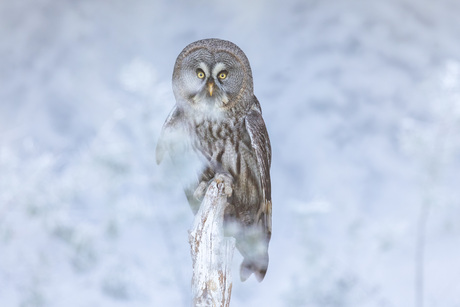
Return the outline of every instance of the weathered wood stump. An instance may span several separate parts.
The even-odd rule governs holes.
[[[218,183],[214,181],[209,185],[202,203],[197,213],[192,227],[189,233],[189,242],[191,246],[191,254],[193,262],[192,291],[194,306],[229,306],[230,302],[232,286],[231,269],[232,260],[235,246],[235,239],[232,237],[224,237],[224,214],[227,203],[227,197],[224,192],[224,183]]]

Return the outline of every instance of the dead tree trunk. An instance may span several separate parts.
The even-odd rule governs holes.
[[[192,227],[189,233],[189,240],[191,247],[191,254],[193,262],[192,291],[194,306],[229,306],[230,302],[232,286],[231,271],[231,266],[233,254],[235,246],[235,239],[232,237],[224,237],[223,221],[225,208],[227,205],[227,197],[224,193],[224,183],[217,184],[214,180],[208,188],[206,194],[198,212],[197,213]]]

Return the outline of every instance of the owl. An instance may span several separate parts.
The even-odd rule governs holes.
[[[244,258],[240,270],[240,277],[244,282],[253,272],[260,283],[265,276],[269,262],[268,249],[272,226],[271,183],[270,178],[271,146],[260,105],[253,92],[253,80],[249,62],[243,51],[232,42],[218,39],[204,39],[192,43],[185,47],[176,59],[172,80],[173,88],[176,104],[164,124],[156,149],[157,164],[162,161],[165,153],[169,153],[184,182],[186,195],[193,212],[197,212],[206,190],[212,180],[223,182],[228,204],[225,211],[224,224],[227,233],[235,237],[236,246]]]

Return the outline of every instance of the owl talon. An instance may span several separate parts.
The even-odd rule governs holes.
[[[230,174],[220,173],[215,176],[215,180],[219,188],[222,188],[222,184],[223,185],[223,189],[222,189],[225,195],[227,195],[227,197],[231,197],[233,193],[233,179]]]
[[[204,181],[201,181],[197,188],[195,190],[193,194],[194,198],[201,201],[203,199],[206,192],[207,186],[208,188],[208,183]]]

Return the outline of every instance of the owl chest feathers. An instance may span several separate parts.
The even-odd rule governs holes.
[[[208,167],[213,174],[220,172],[224,172],[228,173],[233,177],[234,181],[236,197],[239,201],[247,204],[254,203],[258,203],[260,199],[260,176],[258,172],[257,161],[251,145],[251,141],[243,118],[224,119],[205,119],[197,120],[193,122],[195,134],[193,145],[195,151],[204,156],[208,162]]]
[[[245,129],[243,120],[231,119],[220,120],[218,119],[203,119],[199,120],[195,120],[193,124],[194,126],[195,136],[194,149],[201,153],[209,160],[213,160],[221,164],[224,162],[224,154],[228,158],[232,157],[236,159],[240,151],[250,151],[250,142],[249,137]]]

